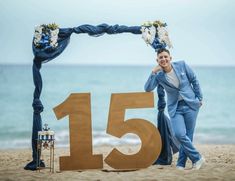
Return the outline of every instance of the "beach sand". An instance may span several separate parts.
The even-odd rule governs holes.
[[[23,169],[23,168],[27,162],[31,161],[31,149],[1,150],[0,151],[0,180],[68,180],[92,180],[96,181],[101,180],[141,180],[145,181],[150,180],[187,180],[235,180],[235,145],[196,145],[197,149],[202,153],[206,160],[205,166],[201,169],[196,171],[194,170],[190,170],[191,164],[188,160],[187,165],[187,169],[183,171],[175,169],[175,165],[178,154],[174,155],[172,166],[162,166],[154,165],[147,168],[135,171],[121,172],[107,172],[100,170],[71,171],[59,172],[59,156],[66,156],[70,154],[68,148],[56,148],[55,153],[55,173],[50,173],[48,169],[44,169],[39,172],[37,171],[28,171]],[[112,146],[105,146],[93,147],[94,154],[103,154],[104,159],[113,148]],[[138,152],[139,146],[124,145],[118,147],[119,150],[127,154],[132,154]],[[43,151],[43,156],[47,164],[47,151]],[[108,165],[104,163],[104,169],[113,170]]]

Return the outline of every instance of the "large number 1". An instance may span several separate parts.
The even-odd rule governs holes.
[[[57,119],[61,119],[67,115],[69,115],[69,121],[70,143],[70,156],[64,156],[60,157],[60,170],[73,170],[88,169],[103,168],[103,159],[102,155],[92,155],[92,136],[91,129],[92,131],[91,122],[91,112],[90,93],[76,93],[70,95],[63,103],[56,107],[54,109]]]

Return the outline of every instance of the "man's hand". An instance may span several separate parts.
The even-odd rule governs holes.
[[[161,69],[162,71],[162,67],[159,65],[155,66],[152,70],[152,73],[156,73],[160,71]]]

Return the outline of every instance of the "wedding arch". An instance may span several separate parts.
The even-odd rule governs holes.
[[[54,59],[62,53],[69,44],[71,33],[80,34],[85,33],[90,36],[97,37],[101,36],[105,34],[115,34],[124,33],[141,34],[145,42],[149,45],[156,51],[161,48],[172,47],[166,28],[166,24],[159,21],[152,22],[147,22],[140,26],[135,26],[115,25],[101,24],[96,26],[85,24],[77,27],[71,28],[60,28],[56,23],[50,24],[45,24],[35,27],[35,33],[33,38],[32,47],[34,55],[32,70],[33,70],[33,80],[35,88],[34,90],[32,107],[33,105],[33,115],[32,138],[32,156],[33,160],[25,166],[25,169],[32,170],[36,170],[37,151],[37,147],[38,131],[42,131],[42,119],[40,115],[44,108],[40,98],[43,83],[40,71],[42,64]],[[159,96],[158,105],[159,112],[158,117],[158,125],[159,129],[165,129],[168,123],[160,120],[168,119],[164,114],[165,103],[164,96],[164,91],[160,88],[158,88],[158,98]],[[166,153],[169,154],[169,151]]]

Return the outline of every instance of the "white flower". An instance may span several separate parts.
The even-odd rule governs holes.
[[[165,27],[159,26],[158,25],[157,31],[158,29],[158,34],[160,42],[164,42],[169,48],[172,48],[173,47],[169,38],[168,33]]]
[[[51,34],[50,41],[50,45],[55,48],[56,47],[58,46],[57,40],[58,42],[58,37],[59,29],[58,28],[54,30],[50,30],[50,36]]]
[[[34,44],[37,45],[38,45],[38,44],[40,41],[42,36],[40,36],[42,35],[37,32],[35,32],[34,37]]]
[[[51,37],[50,42],[57,42],[57,38],[53,38],[53,40]]]
[[[55,26],[55,24],[51,24],[47,25],[43,25],[37,26],[36,25],[35,30],[33,43],[37,46],[40,45],[40,48],[47,47],[49,45],[54,48],[58,46],[58,39],[59,29],[57,25]],[[49,38],[49,44],[47,41],[43,41],[42,38],[42,37],[47,38]],[[56,29],[54,29],[52,28],[56,27]],[[39,42],[42,40],[42,43]],[[44,35],[44,36],[41,35],[45,34]]]
[[[52,42],[57,42],[58,38],[59,37],[51,37],[50,40]]]
[[[37,31],[40,35],[42,32],[43,27],[41,26],[36,26],[35,29],[35,34]]]
[[[50,42],[50,46],[52,46],[54,48],[58,46],[58,44],[55,40],[54,42]]]
[[[39,39],[40,40],[42,36],[41,34],[35,32],[34,37],[35,39]]]
[[[59,32],[59,29],[54,29],[56,30],[50,30],[51,37],[52,36],[57,36]]]
[[[38,41],[37,39],[34,39],[34,44],[37,45],[39,44],[37,43],[41,40]]]
[[[146,27],[143,26],[141,27],[142,37],[147,44],[152,44],[153,40],[154,41],[156,33],[156,30],[154,26]]]
[[[37,26],[35,27],[34,40],[34,44],[37,45],[38,45],[39,41],[41,40],[42,34],[42,26]]]

